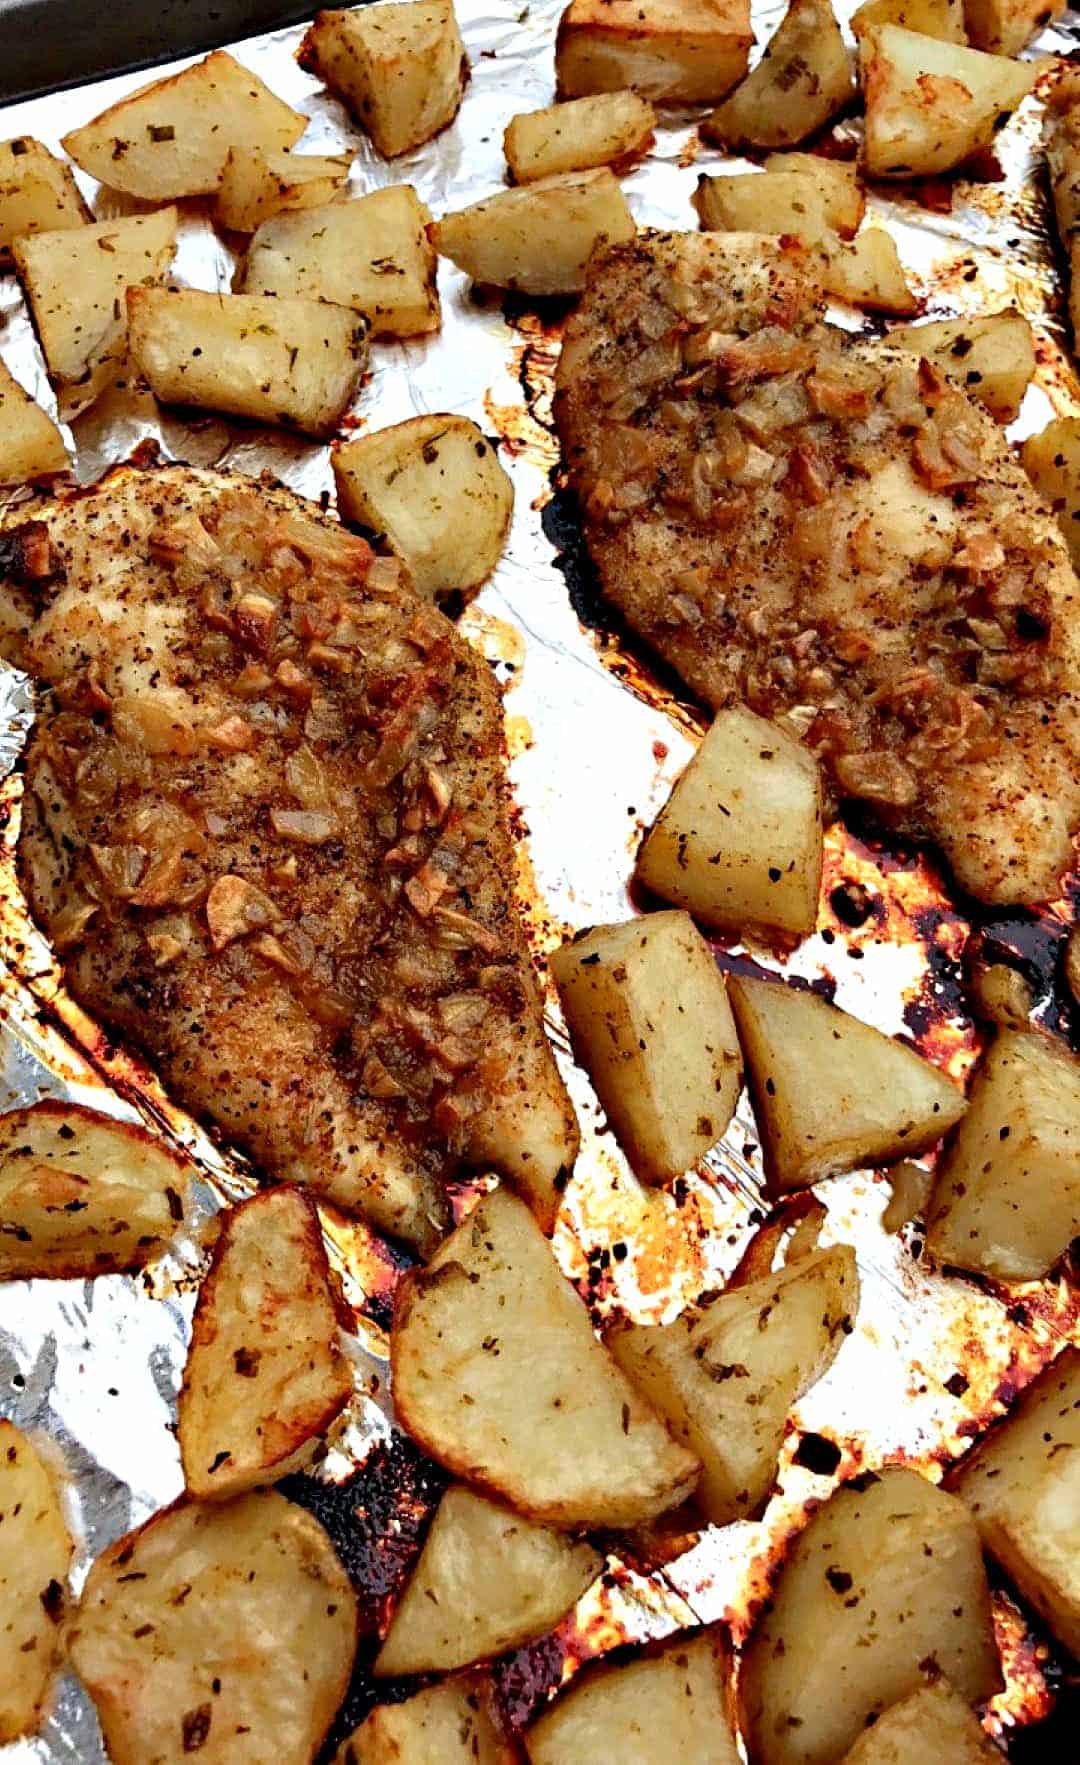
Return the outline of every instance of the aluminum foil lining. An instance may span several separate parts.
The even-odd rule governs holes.
[[[549,407],[561,312],[532,303],[477,296],[453,265],[441,262],[442,332],[410,344],[378,343],[348,426],[376,427],[435,410],[471,415],[496,437],[517,491],[513,528],[499,570],[461,621],[506,686],[507,729],[522,825],[520,899],[539,960],[570,928],[627,915],[633,851],[699,736],[701,716],[598,602],[560,477]],[[555,1635],[501,1663],[497,1678],[511,1717],[520,1722],[589,1655],[700,1621],[726,1620],[741,1639],[785,1539],[811,1502],[855,1469],[903,1459],[935,1478],[1078,1328],[1077,1292],[1066,1276],[1018,1290],[942,1276],[923,1264],[916,1230],[889,1237],[880,1222],[889,1190],[878,1172],[823,1184],[827,1240],[855,1243],[863,1287],[858,1324],[832,1371],[793,1413],[775,1495],[762,1521],[710,1530],[659,1568],[613,1550],[607,1573]],[[21,790],[16,764],[33,711],[26,680],[0,672],[3,849],[0,854],[0,995],[3,1107],[55,1093],[140,1117],[190,1147],[205,1173],[201,1227],[142,1277],[0,1286],[0,1414],[47,1433],[65,1454],[80,1552],[75,1585],[98,1550],[179,1494],[182,1484],[172,1421],[210,1219],[223,1201],[251,1191],[252,1173],[175,1108],[142,1063],[117,1048],[65,997],[52,956],[28,921],[12,874]],[[721,962],[790,968],[883,1030],[903,1033],[960,1078],[980,1045],[961,980],[972,923],[929,856],[838,825],[829,831],[820,925],[794,954],[718,945]],[[642,1189],[629,1174],[567,1045],[553,1000],[549,1028],[582,1118],[584,1148],[556,1236],[555,1252],[597,1315],[665,1319],[728,1273],[765,1213],[754,1122],[745,1100],[720,1148],[668,1192]],[[1019,306],[1036,327],[1039,366],[1014,432],[1018,437],[1080,407],[1080,388],[1064,345],[1060,276],[1050,235],[1037,97],[1027,100],[997,141],[998,176],[871,196],[871,215],[892,230],[927,317]],[[458,120],[436,140],[388,165],[294,58],[299,28],[243,42],[234,53],[311,121],[299,151],[355,150],[354,193],[408,180],[437,215],[493,192],[504,182],[502,131],[512,114],[551,102],[558,0],[457,1],[473,75]],[[386,1380],[386,1327],[400,1260],[362,1227],[326,1214],[331,1251],[356,1309],[356,1400],[318,1473],[292,1489],[326,1518],[360,1582],[374,1627],[438,1488],[399,1441]],[[267,468],[299,493],[334,500],[329,450],[275,431],[158,411],[149,395],[111,393],[71,428],[78,480],[88,482],[151,437],[168,457],[255,473]],[[699,172],[748,167],[698,143],[693,118],[667,113],[650,154],[623,179],[640,225],[695,227],[690,198]],[[1000,1588],[994,1598],[1008,1684],[986,1717],[1002,1745],[1051,1711],[1062,1679],[1050,1650]],[[1055,975],[1074,890],[1047,912],[987,915],[980,928],[1036,987],[1037,1017],[1076,1036]],[[58,151],[59,137],[146,81],[140,73],[12,106],[0,118],[3,137],[30,132]],[[39,1737],[0,1750],[13,1761],[103,1760],[95,1713],[73,1677],[65,1678]],[[178,284],[229,291],[237,261],[197,203],[186,203],[175,272]],[[0,276],[0,356],[49,410],[55,405],[16,279]],[[834,1442],[837,1471],[824,1477],[798,1461],[806,1433]],[[1033,53],[1069,54],[1080,27],[1072,14],[1040,38]],[[76,175],[99,218],[137,208]],[[362,1660],[339,1729],[362,1714],[372,1695]],[[784,10],[772,1],[753,10],[759,46]]]

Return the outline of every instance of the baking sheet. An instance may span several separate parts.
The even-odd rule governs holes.
[[[627,914],[633,852],[700,732],[699,713],[600,605],[558,471],[549,405],[561,314],[556,308],[475,295],[452,264],[440,264],[443,331],[429,341],[379,345],[349,425],[374,427],[438,409],[471,415],[498,438],[517,490],[514,524],[499,571],[461,621],[504,683],[514,787],[522,825],[520,896],[538,958],[570,928]],[[714,1531],[652,1573],[612,1553],[608,1573],[554,1636],[507,1659],[497,1672],[509,1712],[520,1721],[588,1656],[694,1622],[724,1618],[741,1638],[784,1540],[806,1507],[854,1469],[902,1459],[935,1476],[1066,1340],[1080,1340],[1076,1287],[1067,1276],[1020,1290],[940,1276],[922,1264],[917,1234],[886,1237],[879,1220],[890,1191],[876,1173],[823,1184],[827,1241],[851,1239],[858,1251],[863,1296],[855,1335],[792,1418],[777,1491],[763,1520]],[[99,1549],[181,1492],[179,1459],[171,1424],[205,1244],[199,1230],[141,1278],[0,1286],[0,1414],[49,1433],[66,1454],[81,1545],[76,1587]],[[745,1100],[722,1146],[668,1193],[644,1190],[630,1177],[568,1048],[553,1002],[549,1028],[581,1114],[584,1146],[555,1241],[556,1253],[596,1312],[662,1320],[725,1277],[765,1214],[755,1129]],[[820,925],[786,965],[883,1030],[902,1031],[960,1078],[970,1068],[979,1040],[964,1003],[962,965],[972,923],[928,857],[837,825],[829,833]],[[1038,157],[1039,103],[1031,99],[1005,129],[996,152],[1002,177],[872,198],[871,209],[891,228],[929,316],[1018,305],[1036,325],[1040,365],[1014,433],[1080,409],[1080,391],[1063,345],[1060,290]],[[433,143],[386,165],[293,56],[299,29],[242,42],[236,55],[311,119],[302,150],[357,149],[354,192],[409,180],[437,214],[496,190],[503,180],[502,127],[515,112],[551,102],[557,3],[458,3],[473,75],[458,121]],[[330,1524],[359,1583],[372,1627],[386,1606],[440,1485],[395,1432],[385,1374],[386,1326],[400,1261],[364,1229],[326,1214],[329,1241],[357,1311],[357,1398],[319,1476],[290,1483]],[[49,953],[27,922],[11,872],[21,784],[16,769],[3,785],[0,911],[2,1105],[56,1092],[143,1117],[190,1146],[206,1171],[202,1216],[253,1186],[250,1172],[173,1107],[141,1064],[116,1048],[65,998]],[[149,440],[171,458],[253,472],[268,468],[305,496],[333,495],[328,449],[276,432],[159,412],[148,396],[112,395],[73,426],[81,482]],[[648,158],[624,179],[640,225],[693,227],[690,197],[699,171],[742,165],[698,144],[691,118],[667,118]],[[1025,1726],[1052,1713],[1064,1671],[1001,1590],[995,1598],[1009,1681],[987,1724],[1020,1758]],[[1070,892],[1048,913],[991,916],[988,932],[1036,983],[1041,1018],[1070,1035],[1076,1028],[1055,981],[1058,945],[1073,912]],[[50,145],[145,79],[128,75],[6,109],[0,134],[33,133]],[[68,1677],[39,1737],[3,1750],[4,1759],[90,1762],[104,1758],[92,1708]],[[186,203],[175,273],[178,283],[228,291],[237,260],[196,203]],[[0,355],[47,407],[54,403],[15,279],[0,277]],[[7,669],[0,676],[0,767],[15,764],[31,714],[26,682]],[[814,1431],[837,1444],[839,1468],[826,1478],[795,1462],[800,1439]],[[778,951],[717,946],[721,962],[783,966]],[[100,217],[137,208],[77,175]],[[341,1731],[370,1701],[363,1650]],[[1067,53],[1077,38],[1072,16],[1040,39],[1038,49]],[[1048,1723],[1031,1758],[1073,1758]],[[851,927],[851,884],[868,891],[870,916]],[[783,7],[755,7],[758,42],[770,35]]]

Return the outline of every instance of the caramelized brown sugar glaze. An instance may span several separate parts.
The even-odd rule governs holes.
[[[77,1003],[145,1051],[183,1104],[212,1121],[276,1177],[303,1182],[387,1232],[429,1249],[447,1220],[440,1179],[465,1163],[489,1161],[519,1180],[542,1214],[551,1211],[561,1173],[577,1150],[574,1120],[544,1036],[540,1001],[515,911],[501,701],[489,668],[440,614],[417,597],[398,566],[284,490],[181,468],[143,472],[121,467],[92,491],[22,507],[0,538],[5,653],[42,687],[27,763],[19,868],[35,916],[60,952]]]
[[[557,376],[556,422],[604,592],[710,708],[740,700],[798,733],[823,760],[836,797],[866,800],[889,827],[939,843],[963,889],[988,902],[1033,902],[1052,898],[1071,857],[1071,834],[1080,816],[1077,585],[1062,538],[992,419],[929,363],[878,342],[857,341],[824,321],[813,257],[793,243],[740,235],[646,234],[594,257],[585,296],[568,325]]]

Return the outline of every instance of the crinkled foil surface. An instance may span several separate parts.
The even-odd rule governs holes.
[[[374,346],[372,372],[347,423],[361,429],[440,409],[471,415],[498,439],[517,492],[512,535],[495,577],[462,619],[502,682],[520,823],[520,896],[538,959],[570,929],[627,914],[633,850],[696,741],[701,717],[598,602],[558,470],[549,403],[561,312],[474,294],[452,264],[441,263],[442,333],[429,341]],[[660,1567],[613,1551],[606,1575],[554,1635],[506,1660],[496,1671],[508,1711],[520,1723],[584,1658],[692,1623],[724,1618],[741,1639],[789,1532],[839,1476],[900,1459],[936,1478],[1066,1340],[1080,1340],[1076,1282],[1062,1278],[1013,1290],[939,1274],[923,1264],[917,1227],[889,1237],[880,1223],[889,1188],[877,1172],[823,1184],[827,1239],[855,1242],[863,1284],[858,1324],[832,1371],[793,1412],[776,1492],[762,1521],[707,1531]],[[191,1147],[205,1170],[201,1227],[144,1276],[0,1287],[0,1413],[49,1434],[66,1456],[80,1547],[76,1587],[96,1552],[181,1492],[174,1405],[213,1212],[253,1186],[249,1169],[213,1144],[162,1092],[151,1073],[108,1041],[64,996],[50,952],[28,924],[11,872],[20,793],[17,762],[33,708],[24,678],[0,673],[0,756],[3,772],[0,908],[2,1107],[56,1093],[143,1118]],[[962,984],[971,908],[955,902],[931,858],[837,825],[829,832],[820,925],[796,953],[717,946],[721,963],[789,967],[883,1030],[902,1033],[960,1078],[980,1046]],[[549,1027],[581,1114],[584,1148],[556,1236],[556,1253],[600,1319],[615,1312],[661,1320],[725,1277],[765,1215],[754,1124],[745,1100],[722,1146],[669,1192],[645,1191],[630,1177],[568,1047],[553,1001]],[[1030,98],[998,139],[999,176],[872,197],[871,211],[892,230],[928,316],[1020,306],[1036,327],[1040,365],[1014,433],[1080,410],[1080,392],[1064,343],[1061,294],[1039,153],[1040,104]],[[558,0],[457,0],[473,74],[458,121],[433,143],[389,165],[379,160],[336,102],[294,64],[299,29],[240,43],[235,54],[312,120],[300,150],[357,149],[353,193],[407,179],[437,214],[492,192],[503,182],[502,130],[513,113],[551,102]],[[326,1215],[327,1235],[356,1311],[356,1401],[318,1474],[289,1484],[328,1524],[359,1586],[372,1637],[441,1483],[397,1434],[386,1379],[386,1326],[400,1260],[360,1227]],[[111,394],[74,426],[78,479],[86,483],[149,437],[171,458],[254,473],[268,468],[299,493],[333,497],[328,448],[211,418],[185,422],[131,390]],[[1075,1759],[1067,1670],[999,1587],[994,1600],[1008,1683],[986,1724],[1016,1759]],[[624,179],[639,224],[694,227],[690,198],[699,170],[742,165],[698,144],[692,118],[667,117],[651,154]],[[990,915],[982,934],[1036,986],[1038,1018],[1075,1040],[1077,1028],[1055,978],[1076,889],[1046,912]],[[4,110],[0,134],[32,133],[57,150],[61,136],[149,78],[132,74]],[[5,1759],[92,1762],[104,1757],[93,1708],[68,1676],[38,1737],[3,1750]],[[228,291],[237,260],[195,203],[185,205],[176,280]],[[0,355],[50,410],[54,404],[17,284],[0,276]],[[805,1433],[822,1433],[840,1450],[836,1475],[824,1478],[796,1461]],[[361,1717],[371,1699],[364,1647],[337,1735]],[[1072,16],[1038,40],[1037,53],[1068,54],[1080,35]],[[120,213],[123,202],[78,175],[99,216]],[[758,42],[770,35],[783,8],[754,7]],[[852,885],[861,885],[866,916],[852,927]]]

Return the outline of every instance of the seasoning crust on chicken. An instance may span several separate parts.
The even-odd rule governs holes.
[[[738,235],[656,234],[596,254],[582,302],[568,325],[558,372],[555,411],[566,463],[605,593],[711,708],[740,700],[800,735],[824,763],[836,797],[865,800],[892,828],[939,843],[963,889],[988,902],[1032,902],[1052,898],[1071,857],[1071,833],[1080,819],[1078,589],[1063,541],[1000,431],[983,411],[925,360],[878,342],[856,341],[826,323],[811,256],[795,243]]]
[[[175,468],[144,472],[124,466],[89,491],[20,506],[0,535],[0,650],[39,681],[39,712],[28,755],[18,863],[33,913],[61,955],[69,987],[81,1006],[146,1052],[181,1102],[219,1127],[277,1179],[296,1181],[427,1251],[447,1221],[442,1178],[465,1163],[500,1167],[548,1217],[576,1151],[576,1124],[543,1032],[540,1000],[515,909],[500,695],[488,668],[443,616],[417,597],[398,566],[291,494],[256,481]]]

